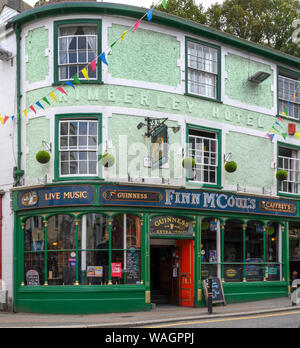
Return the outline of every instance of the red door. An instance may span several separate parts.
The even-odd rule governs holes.
[[[177,242],[177,245],[180,249],[180,306],[194,307],[194,240],[181,240]]]

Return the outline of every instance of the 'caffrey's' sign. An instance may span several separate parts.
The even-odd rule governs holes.
[[[257,214],[281,216],[294,217],[298,215],[298,208],[297,203],[292,201],[278,200],[251,196],[239,195],[227,193],[205,192],[193,190],[182,190],[146,187],[107,186],[103,185],[100,189],[99,198],[101,205],[126,206],[139,206],[165,208],[188,209],[216,211]]]

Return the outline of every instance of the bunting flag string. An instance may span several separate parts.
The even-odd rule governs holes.
[[[113,48],[119,41],[123,41],[129,32],[136,32],[140,26],[142,21],[146,16],[148,21],[151,21],[153,17],[153,12],[156,7],[161,3],[165,10],[167,6],[167,0],[159,0],[157,4],[152,6],[152,8],[148,11],[131,27],[123,32],[119,38],[117,39],[110,45],[100,54],[91,62],[84,67],[80,72],[86,80],[90,80],[88,69],[86,69],[90,67],[93,73],[97,68],[97,60],[100,59],[105,65],[109,65],[108,64],[106,53],[111,53]],[[77,74],[71,77],[72,82],[70,81],[65,81],[63,84],[52,91],[46,96],[37,101],[33,104],[29,106],[29,111],[26,107],[23,111],[26,120],[28,118],[28,114],[30,110],[35,114],[37,114],[37,111],[33,105],[37,105],[40,109],[45,110],[45,108],[42,103],[42,101],[49,106],[51,106],[51,102],[49,101],[49,97],[56,102],[58,101],[55,91],[57,90],[63,94],[68,95],[63,86],[69,86],[75,89],[75,86],[80,84],[80,79]],[[10,116],[0,117],[0,122],[3,126],[7,121],[10,117],[14,121],[15,116],[8,117]]]

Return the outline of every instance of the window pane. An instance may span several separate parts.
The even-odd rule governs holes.
[[[267,262],[279,262],[278,256],[279,248],[278,242],[279,238],[279,227],[277,223],[271,223],[267,225],[266,234],[266,258]]]
[[[85,263],[86,267],[81,269],[81,275],[80,284],[95,285],[107,285],[109,278],[109,262],[108,264],[109,256],[109,251],[91,251],[83,252],[85,251],[80,252],[80,259],[83,260],[86,258]]]
[[[141,248],[141,224],[140,219],[139,217],[135,215],[131,215],[127,214],[126,224],[127,224],[126,228],[127,234],[126,242],[127,242],[126,248],[129,249],[133,247],[136,248]]]
[[[26,220],[24,234],[24,251],[40,251],[44,250],[44,228],[43,219],[40,217],[31,217]]]
[[[201,242],[202,246],[201,251],[201,258],[202,262],[212,263],[214,262],[218,262],[217,247],[217,220],[215,219],[206,219],[202,221],[201,228]]]
[[[258,222],[251,221],[247,223],[246,234],[246,281],[264,281],[264,266],[260,264],[262,264],[264,260],[264,252],[263,248],[264,234],[264,230],[262,224]]]
[[[54,252],[52,251],[47,253],[48,263],[47,261],[48,278],[48,286],[55,285],[74,285],[76,280],[76,251],[56,251]]]
[[[48,228],[47,233],[48,237],[47,244],[47,250],[75,249],[76,243],[76,231],[74,222],[74,218],[68,215],[57,215],[49,218],[48,223]]]
[[[243,233],[242,222],[238,220],[227,220],[226,222],[224,234],[224,262],[243,262]]]
[[[78,48],[82,50],[82,49],[85,50],[86,50],[87,47],[86,42],[86,37],[82,36],[80,37],[78,37]]]
[[[124,249],[124,216],[123,214],[119,214],[119,215],[114,216],[112,226],[112,249]]]

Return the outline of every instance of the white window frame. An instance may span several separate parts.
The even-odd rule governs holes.
[[[203,97],[213,99],[218,99],[218,69],[219,59],[218,48],[216,48],[190,40],[187,40],[187,86],[189,94],[197,95]],[[206,58],[205,50],[207,54],[213,58]],[[201,88],[206,91],[203,93],[201,93]],[[192,54],[194,50],[196,54]]]
[[[63,119],[59,120],[59,124],[58,154],[59,176],[60,178],[69,177],[97,177],[99,174],[98,164],[99,148],[99,124],[98,120],[94,119],[78,119]],[[75,137],[79,138],[79,134],[75,135],[71,135],[69,131],[69,125],[68,128],[68,135],[61,135],[61,123],[71,123],[74,122],[84,122],[88,124],[88,130],[90,123],[95,123],[97,126],[97,130],[96,135],[91,135],[96,137],[96,145],[88,145],[88,140],[89,134],[86,135],[87,139],[87,145],[81,148],[77,140],[77,146],[70,147],[69,142],[67,147],[62,148],[61,143],[61,137]],[[87,156],[88,156],[89,156],[88,152],[95,152],[96,156],[96,173],[89,174],[87,173],[85,174],[79,173],[79,162],[80,164],[79,156],[79,152],[87,152]],[[71,161],[70,156],[70,152],[78,152],[78,158],[73,161],[78,163],[78,174],[70,174],[70,166],[69,169],[69,174],[61,174],[61,162],[69,162],[69,166]],[[65,161],[61,161],[61,152],[69,152],[69,159]],[[87,170],[89,165],[89,161],[88,157],[87,159],[81,161],[87,162]]]
[[[284,116],[283,112],[286,113],[286,108],[288,112],[286,116],[294,120],[300,121],[300,88],[297,89],[298,84],[299,86],[300,80],[298,79],[293,79],[279,74],[278,81],[278,103],[279,111],[278,111],[280,115]],[[296,96],[292,102],[293,95],[295,92],[297,88]],[[288,91],[287,92],[284,85],[289,85]]]
[[[300,150],[293,149],[286,147],[292,151],[292,157],[282,156],[278,155],[278,170],[285,170],[288,174],[287,179],[282,182],[279,182],[278,190],[280,193],[300,195],[300,180],[297,182],[297,175],[300,179]],[[291,189],[288,188],[291,187]]]
[[[218,150],[218,138],[217,133],[212,132],[211,133],[215,135],[215,138],[211,138],[207,137],[194,135],[190,134],[188,136],[188,156],[194,158],[196,165],[194,170],[190,171],[189,176],[189,181],[197,183],[205,184],[210,185],[218,185],[218,155],[219,157]],[[214,171],[215,175],[215,181],[213,182],[208,181],[204,181],[204,176],[205,171],[211,172]],[[205,151],[204,146],[204,141],[209,141],[209,150],[211,147],[213,141],[216,151],[214,152],[209,151],[211,150]],[[191,143],[191,138],[195,139],[195,144],[197,144],[197,140],[201,140],[199,148],[193,150],[191,146],[192,142]],[[200,181],[196,174],[200,172]],[[208,157],[204,155],[204,152],[208,153]],[[202,131],[201,132],[205,133],[209,133],[211,132]],[[214,153],[215,154],[215,158],[211,155]],[[193,153],[195,150],[196,154],[194,156]],[[196,132],[196,129],[190,129]],[[207,163],[205,163],[207,159]],[[212,163],[214,160],[214,164]]]
[[[97,65],[97,59],[96,59],[98,52],[98,35],[74,35],[62,36],[58,35],[58,62],[57,66],[58,70],[58,77],[59,81],[69,81],[76,74],[79,80],[85,80],[85,78],[80,72],[85,66],[89,71],[89,65],[94,59]],[[80,37],[85,37],[87,43],[89,38],[93,38],[95,41],[95,50],[89,50],[87,46],[85,50],[80,50],[78,46],[78,41]],[[76,41],[76,56],[76,63],[69,63],[69,40],[73,39],[77,40]],[[63,79],[61,76],[61,67],[67,67],[68,71],[68,78]],[[85,51],[86,55],[86,59],[85,62],[79,62],[79,55],[80,51]],[[89,74],[89,80],[98,80],[98,69],[96,68],[94,72],[96,76],[92,77],[90,72]],[[67,40],[66,50],[61,50],[60,40]],[[69,68],[73,66],[77,68],[77,72],[71,76],[69,76]],[[66,54],[67,59],[67,63],[61,63],[61,54],[62,52]],[[95,57],[89,61],[88,54],[89,52],[95,52]]]

